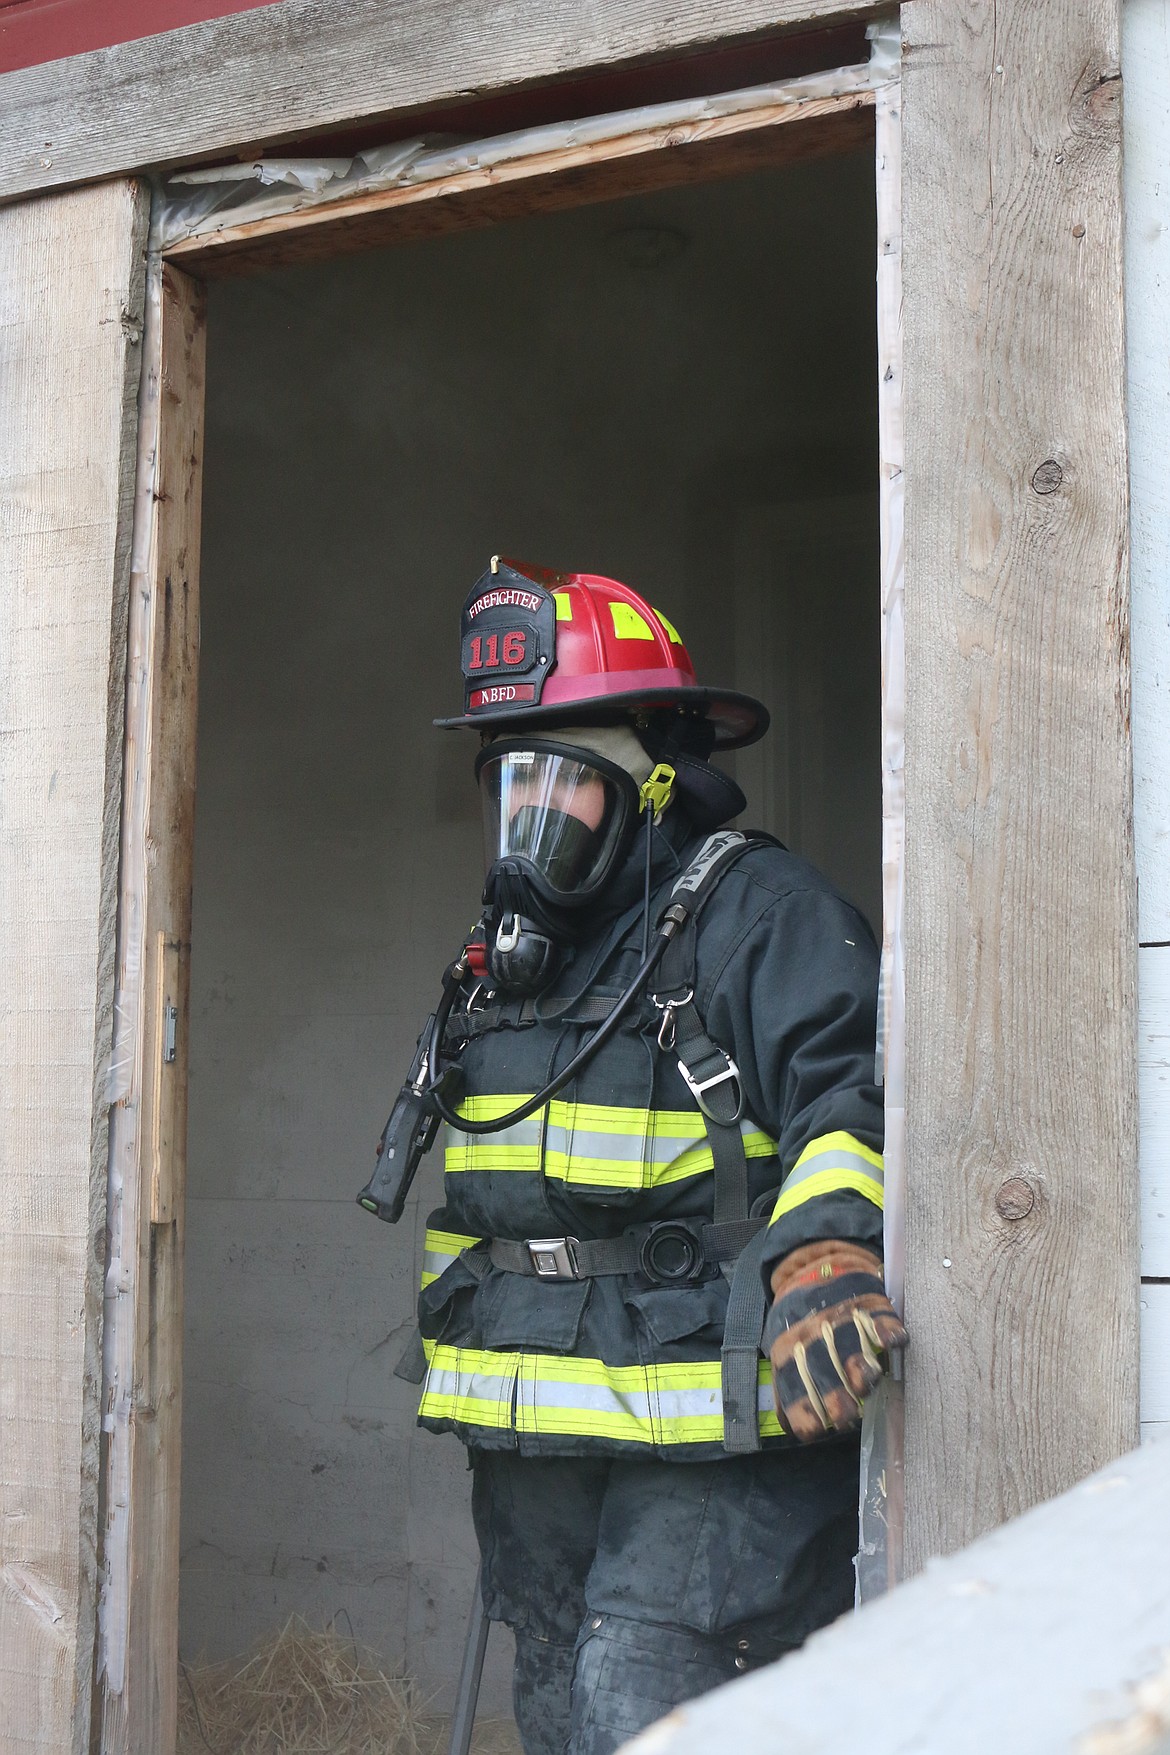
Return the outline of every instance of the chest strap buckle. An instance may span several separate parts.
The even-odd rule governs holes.
[[[707,1078],[697,1078],[680,1055],[678,1062],[679,1072],[695,1099],[701,1112],[709,1119],[729,1126],[739,1121],[743,1113],[744,1102],[739,1070],[733,1059],[722,1050],[716,1050],[726,1062],[724,1069]],[[704,1093],[729,1081],[734,1081],[733,1102],[734,1113],[725,1121],[723,1117],[716,1115],[704,1097]]]
[[[544,1279],[575,1280],[581,1278],[577,1254],[578,1240],[574,1237],[565,1236],[560,1238],[532,1239],[525,1241],[535,1275]]]

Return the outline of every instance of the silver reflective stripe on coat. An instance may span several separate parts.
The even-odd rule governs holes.
[[[644,1445],[722,1444],[724,1430],[720,1360],[611,1367],[598,1358],[529,1352],[503,1353],[439,1345],[428,1346],[430,1364],[420,1407],[420,1417],[494,1429],[513,1429],[531,1436],[600,1438]],[[760,1361],[758,1399],[761,1436],[781,1436],[783,1431],[775,1412],[768,1364]]]
[[[772,1222],[809,1200],[822,1195],[848,1191],[858,1193],[881,1208],[884,1203],[884,1177],[882,1156],[847,1132],[837,1131],[814,1139],[805,1148],[783,1184],[771,1216]]]
[[[447,1128],[445,1173],[508,1172],[542,1173],[549,1179],[581,1187],[648,1190],[708,1174],[712,1169],[712,1156],[701,1114],[695,1109],[673,1110],[597,1105],[553,1099],[541,1114],[495,1135],[475,1136]],[[471,1120],[492,1119],[525,1100],[522,1094],[470,1098],[462,1109]],[[777,1148],[771,1137],[747,1120],[740,1122],[746,1156],[753,1159],[774,1156]]]

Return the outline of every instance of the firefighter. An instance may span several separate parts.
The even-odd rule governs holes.
[[[426,1357],[419,1423],[468,1445],[487,1612],[515,1630],[514,1705],[526,1755],[604,1755],[675,1705],[787,1651],[853,1602],[858,1427],[863,1399],[904,1337],[881,1277],[883,1104],[873,1082],[878,954],[867,923],[818,872],[771,840],[720,829],[744,808],[743,794],[709,759],[764,735],[768,713],[755,699],[698,686],[685,646],[667,618],[618,581],[493,560],[462,612],[463,714],[437,723],[476,731],[488,858],[482,926],[455,969],[430,1071],[446,1126],[444,1206],[430,1217],[419,1317]]]

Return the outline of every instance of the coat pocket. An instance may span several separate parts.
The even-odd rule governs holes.
[[[520,1347],[559,1353],[571,1353],[577,1345],[590,1287],[589,1281],[553,1281],[496,1271],[489,1273],[476,1289],[472,1319],[481,1345],[487,1349]]]
[[[429,1341],[444,1340],[466,1345],[471,1327],[473,1296],[480,1282],[463,1261],[456,1259],[440,1274],[421,1289],[418,1299],[418,1324],[420,1333]]]
[[[627,1294],[625,1302],[637,1315],[652,1341],[664,1346],[690,1336],[719,1349],[723,1337],[728,1300],[728,1282],[721,1276],[689,1287],[657,1287]]]

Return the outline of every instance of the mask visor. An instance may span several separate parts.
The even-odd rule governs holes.
[[[569,903],[587,900],[606,878],[624,827],[637,806],[634,783],[623,771],[584,750],[515,743],[487,746],[477,764],[484,818],[486,864],[489,871],[500,859],[522,860],[554,900]]]

